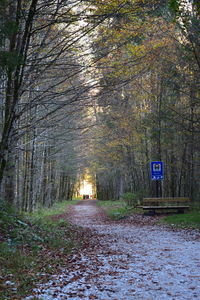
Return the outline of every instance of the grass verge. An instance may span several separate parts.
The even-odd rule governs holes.
[[[66,220],[58,218],[56,220],[52,220],[51,216],[57,215],[66,211],[66,205],[75,203],[76,202],[66,202],[61,204],[55,205],[54,208],[42,210],[34,214],[21,216],[17,215],[10,209],[6,207],[1,207],[0,214],[0,299],[6,300],[9,299],[21,299],[26,295],[31,292],[36,283],[48,280],[50,275],[55,273],[58,269],[66,265],[68,256],[71,251],[71,249],[78,246],[78,241],[76,237],[76,233],[71,225],[68,224]]]
[[[42,208],[32,214],[29,214],[27,215],[32,216],[37,219],[40,219],[44,217],[49,217],[57,214],[61,214],[66,211],[67,207],[67,206],[71,205],[75,205],[79,200],[80,199],[74,199],[70,201],[65,201],[56,203],[50,208]]]
[[[97,204],[98,206],[102,207],[105,211],[108,217],[112,220],[119,220],[131,215],[131,214],[136,213],[140,213],[141,211],[141,210],[136,208],[127,206],[125,202],[122,200],[112,201],[114,200],[108,200],[106,201],[98,201]]]
[[[164,218],[163,218],[162,222],[167,223],[167,224],[181,228],[193,228],[200,229],[200,210],[198,211],[192,211],[188,213],[182,214],[171,215]]]

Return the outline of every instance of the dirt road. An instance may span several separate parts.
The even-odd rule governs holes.
[[[198,240],[187,238],[180,232],[174,232],[159,226],[153,225],[143,225],[143,226],[126,223],[114,222],[108,222],[100,210],[93,201],[82,201],[78,205],[71,207],[69,218],[72,223],[83,226],[87,230],[95,233],[91,238],[91,242],[85,250],[78,254],[74,253],[70,261],[70,270],[63,269],[62,274],[53,276],[51,281],[37,289],[38,294],[37,299],[43,299],[47,300],[56,299],[71,299],[75,300],[84,299],[119,300],[140,300],[183,300],[200,299],[200,241]]]

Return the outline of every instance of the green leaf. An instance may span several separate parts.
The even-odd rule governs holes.
[[[21,221],[22,220],[17,220],[17,223],[21,225],[26,227],[27,226],[29,225],[27,224],[26,223]]]
[[[174,12],[176,15],[179,11],[179,7],[180,5],[179,1],[175,0],[169,0],[169,7],[173,13]]]

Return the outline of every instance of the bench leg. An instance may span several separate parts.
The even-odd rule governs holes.
[[[149,215],[154,216],[155,214],[155,210],[150,210],[149,213]]]
[[[146,216],[154,216],[155,214],[155,210],[150,210],[146,212],[143,214]]]

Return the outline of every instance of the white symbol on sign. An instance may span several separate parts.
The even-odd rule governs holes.
[[[153,171],[158,172],[162,171],[161,170],[161,164],[153,164]]]

